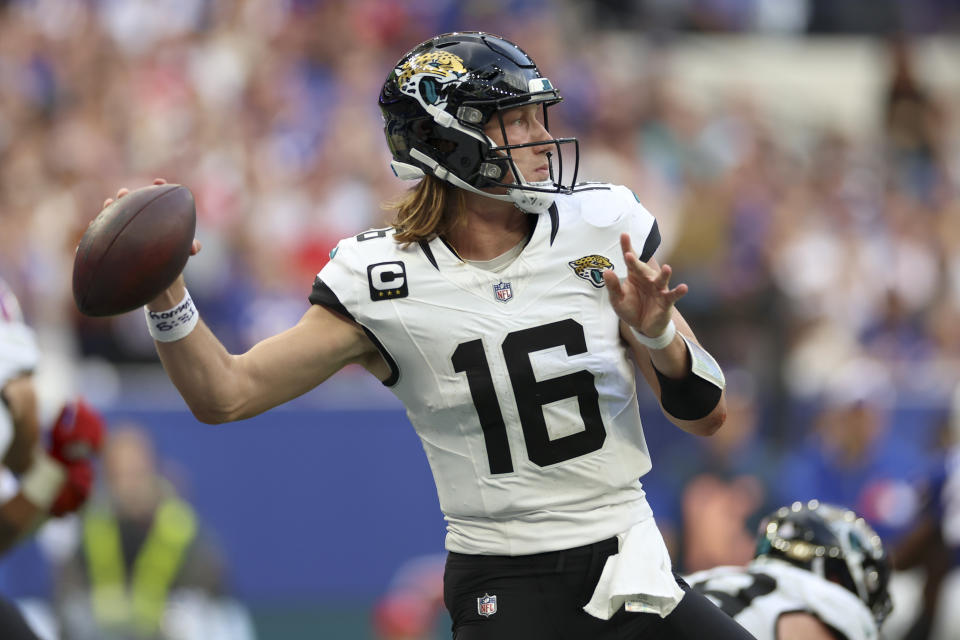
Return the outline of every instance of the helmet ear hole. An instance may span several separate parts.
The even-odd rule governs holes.
[[[503,181],[510,172],[510,164],[507,158],[488,158],[485,162],[480,165],[480,172],[483,177],[488,179],[493,182],[498,182]]]
[[[496,164],[490,162],[486,162],[481,164],[480,172],[483,177],[493,180],[499,180],[504,177],[504,171]]]

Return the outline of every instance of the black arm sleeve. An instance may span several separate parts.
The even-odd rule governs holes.
[[[722,393],[721,389],[690,371],[682,379],[673,379],[665,376],[654,367],[654,371],[661,387],[661,403],[665,411],[674,417],[683,420],[696,420],[706,416],[718,405]]]

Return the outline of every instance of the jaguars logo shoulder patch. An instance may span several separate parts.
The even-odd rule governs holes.
[[[603,278],[603,272],[614,268],[612,262],[607,258],[600,255],[593,254],[571,261],[568,263],[578,277],[582,278],[588,281],[596,288],[601,288],[605,286]]]

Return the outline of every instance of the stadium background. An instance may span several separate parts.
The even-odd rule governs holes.
[[[288,406],[242,423],[214,427],[197,424],[161,372],[139,312],[103,321],[78,317],[69,292],[73,248],[104,197],[160,176],[188,185],[197,196],[202,253],[188,265],[188,283],[204,318],[233,351],[294,323],[306,307],[310,284],[337,238],[385,223],[383,203],[405,187],[390,174],[375,98],[384,76],[402,52],[432,34],[459,28],[486,29],[520,42],[566,97],[551,118],[553,132],[581,138],[581,176],[628,184],[660,221],[666,243],[659,254],[692,289],[680,308],[728,371],[737,413],[729,442],[708,446],[669,427],[648,396],[641,397],[654,468],[645,486],[682,569],[712,560],[738,560],[759,514],[771,504],[812,497],[846,503],[867,516],[891,544],[910,527],[917,498],[914,485],[937,465],[960,364],[960,9],[951,0],[609,0],[594,2],[535,0],[248,0],[0,0],[0,272],[18,294],[45,352],[41,376],[49,396],[82,392],[116,424],[133,421],[151,430],[170,476],[218,534],[230,563],[233,591],[250,609],[264,638],[372,638],[370,612],[406,559],[442,550],[443,525],[423,451],[390,392],[351,369]],[[0,564],[0,591],[44,598],[51,588],[48,557],[33,543]],[[909,618],[916,585],[906,576],[898,615]],[[699,509],[706,501],[727,511]]]

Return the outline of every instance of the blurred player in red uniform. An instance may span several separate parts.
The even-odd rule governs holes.
[[[104,427],[101,417],[82,401],[70,402],[64,406],[52,429],[49,445],[41,448],[37,398],[33,375],[39,356],[33,332],[24,322],[17,299],[4,282],[0,279],[0,448],[3,495],[0,499],[0,553],[5,553],[49,516],[61,516],[75,511],[83,505],[91,490],[94,473],[91,459],[102,443]],[[34,640],[34,636],[13,604],[0,599],[0,627],[4,640]]]
[[[411,558],[403,563],[394,575],[387,590],[374,605],[372,618],[376,637],[382,640],[430,640],[433,636],[444,608],[443,597],[443,580],[445,556],[441,554],[431,554]]]

